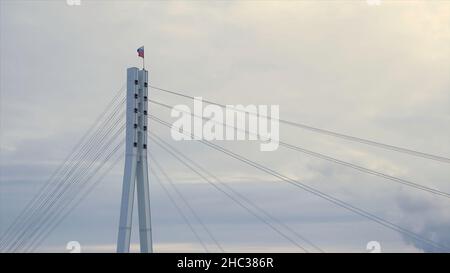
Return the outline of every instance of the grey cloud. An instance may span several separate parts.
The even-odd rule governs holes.
[[[0,1],[0,42],[0,172],[0,232],[10,223],[105,106],[124,81],[126,67],[141,64],[135,56],[135,49],[145,43],[151,82],[155,85],[228,104],[280,104],[281,117],[349,134],[442,155],[450,155],[449,135],[450,83],[449,79],[450,5],[444,2],[416,2],[407,4],[384,1],[381,6],[371,7],[362,2],[325,2],[295,1],[287,3],[267,2],[205,2],[83,1],[80,7],[67,6],[63,1]],[[430,251],[421,245],[412,246],[407,239],[278,182],[260,172],[195,143],[172,143],[282,219],[303,231],[325,249],[331,251],[365,251],[365,243],[370,240],[380,240],[386,251]],[[259,152],[257,143],[236,143],[218,143],[320,189],[442,242],[449,243],[446,234],[448,205],[438,203],[425,192],[397,198],[398,194],[409,189],[282,148],[270,154]],[[221,239],[237,249],[250,245],[289,250],[289,246],[213,191],[159,149],[152,149],[153,153],[170,172]],[[450,170],[445,166],[283,126],[280,133],[284,141],[450,192],[448,181]],[[114,172],[67,220],[43,246],[62,246],[68,240],[79,238],[91,245],[111,245],[115,243],[122,166],[118,165]],[[196,242],[156,185],[153,194],[156,239],[164,243],[182,242],[189,246]],[[191,102],[152,90],[152,98],[171,104]],[[151,130],[170,140],[166,129],[151,122]],[[152,106],[154,115],[171,120],[166,110]]]
[[[450,230],[450,218],[448,215],[448,207],[447,200],[427,198],[422,198],[404,192],[398,196],[398,207],[401,212],[400,223],[403,226],[419,234],[423,237],[436,242],[445,248],[450,249],[450,236],[448,231]],[[409,238],[404,238],[407,242],[426,252],[446,252],[443,250],[417,240],[412,240]]]

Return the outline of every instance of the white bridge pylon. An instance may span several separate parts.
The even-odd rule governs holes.
[[[117,246],[117,252],[122,253],[127,253],[130,249],[130,244],[132,221],[135,187],[137,187],[137,199],[139,222],[140,251],[144,253],[152,253],[152,247],[151,218],[147,158],[147,126],[148,96],[148,73],[145,69],[139,70],[137,67],[127,68],[127,87],[126,110],[126,142],[125,161],[122,192],[121,205],[119,228]]]

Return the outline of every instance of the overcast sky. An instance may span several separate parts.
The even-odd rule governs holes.
[[[127,67],[141,65],[135,50],[144,44],[150,84],[226,104],[255,104],[280,105],[280,117],[348,134],[443,156],[450,157],[450,1],[383,1],[378,5],[370,5],[365,1],[185,1],[82,1],[80,6],[67,5],[66,1],[12,1],[0,0],[0,232],[4,231],[71,149],[125,81]],[[421,252],[430,250],[427,246],[411,241],[397,233],[275,179],[194,142],[187,141],[173,144],[215,174],[326,251],[347,251],[366,252],[367,241],[379,241],[383,251]],[[258,142],[222,142],[217,143],[323,191],[380,216],[450,248],[450,203],[448,199],[416,190],[280,147],[275,152],[260,152]],[[150,143],[150,151],[162,164],[227,251],[299,251],[294,246],[191,173],[162,150]],[[281,125],[280,138],[287,142],[450,193],[450,168],[446,164],[381,150]],[[37,250],[64,252],[67,241],[80,241],[84,251],[114,251],[118,224],[123,165],[122,160],[110,174]],[[151,176],[151,198],[155,251],[202,251],[201,247],[155,180]],[[151,90],[150,98],[170,104],[182,103],[192,105],[190,101]],[[170,134],[166,128],[152,122],[149,129],[170,141]],[[149,110],[152,114],[172,122],[168,110],[155,106]],[[134,251],[138,242],[135,231],[133,237]],[[206,241],[214,251],[214,244],[204,235]]]

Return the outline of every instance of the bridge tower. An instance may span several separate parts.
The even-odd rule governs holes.
[[[148,176],[147,153],[147,126],[148,96],[148,71],[144,69],[140,70],[137,67],[127,68],[126,122],[126,142],[125,161],[121,202],[120,219],[117,246],[117,252],[122,253],[127,253],[130,249],[130,244],[135,187],[137,192],[137,199],[139,222],[140,251],[144,253],[148,253],[152,252],[152,243],[151,220],[149,188]]]

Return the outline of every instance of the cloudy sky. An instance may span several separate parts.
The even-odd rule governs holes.
[[[6,229],[93,122],[125,81],[127,67],[141,65],[135,50],[144,44],[151,84],[226,104],[255,104],[280,105],[281,118],[446,157],[450,155],[450,1],[383,1],[377,6],[363,1],[84,1],[78,6],[61,1],[14,1],[0,0],[0,233]],[[227,183],[327,252],[365,252],[368,241],[379,241],[383,251],[414,252],[430,251],[429,247],[277,180],[259,171],[191,141],[170,142]],[[450,204],[449,199],[413,189],[280,147],[275,152],[260,152],[258,142],[221,142],[217,143],[314,187],[450,248]],[[192,173],[151,142],[150,151],[164,167],[226,251],[299,251],[294,246]],[[281,125],[280,136],[284,141],[391,175],[450,192],[450,168],[447,164],[382,150]],[[38,250],[64,252],[67,241],[80,241],[84,251],[114,251],[118,225],[123,160],[119,162],[91,194],[53,232]],[[151,196],[155,251],[202,251],[201,247],[152,175]],[[168,104],[193,103],[152,89],[150,97]],[[149,112],[168,121],[173,121],[166,109],[154,105]],[[151,122],[151,130],[170,141],[168,129]],[[212,251],[216,250],[213,242],[201,234]],[[138,237],[133,232],[133,249],[137,251]]]

